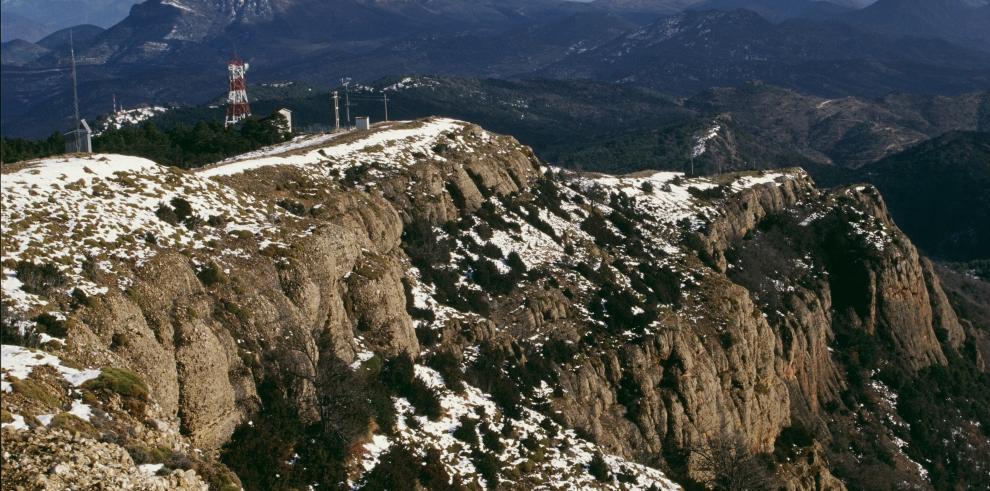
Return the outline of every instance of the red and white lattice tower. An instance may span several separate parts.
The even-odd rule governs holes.
[[[251,115],[246,89],[245,73],[248,68],[248,64],[244,63],[241,59],[235,57],[230,60],[228,65],[229,75],[229,90],[227,102],[227,109],[226,113],[225,126],[229,126],[235,124]]]

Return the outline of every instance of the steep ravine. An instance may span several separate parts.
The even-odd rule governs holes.
[[[123,367],[147,383],[147,395],[53,381],[47,368],[28,373],[57,398],[13,385],[4,401],[4,447],[32,448],[43,438],[88,438],[125,451],[121,466],[147,464],[130,485],[147,486],[141,479],[208,481],[216,487],[286,488],[310,485],[380,488],[540,487],[671,488],[673,484],[723,486],[727,469],[711,465],[711,453],[728,452],[750,485],[808,489],[843,489],[834,466],[857,452],[829,445],[863,419],[900,420],[894,407],[861,406],[857,395],[877,387],[860,353],[863,340],[882,340],[876,365],[905,377],[963,356],[969,337],[931,266],[892,222],[877,191],[866,186],[821,192],[801,170],[689,179],[668,172],[617,178],[549,170],[516,141],[466,123],[433,118],[332,137],[311,137],[193,172],[166,169],[134,158],[93,156],[4,168],[4,332],[36,333],[16,341],[39,346],[78,367]],[[862,431],[893,449],[882,471],[914,486],[933,484],[880,422]],[[82,429],[45,423],[39,416],[68,410],[76,398],[93,409]],[[12,453],[2,463],[24,483],[49,471]],[[6,415],[23,417],[25,429],[11,428]],[[79,466],[79,480],[98,473]],[[141,449],[168,447],[163,457]]]

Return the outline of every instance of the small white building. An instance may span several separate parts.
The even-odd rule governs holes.
[[[286,123],[283,128],[283,132],[287,134],[292,134],[293,130],[292,121],[292,111],[287,108],[281,108],[276,111],[276,113],[284,117]]]
[[[81,119],[79,127],[69,132],[64,134],[65,140],[65,153],[92,153],[92,131],[85,119]]]
[[[357,116],[355,119],[356,128],[359,130],[370,130],[370,117],[366,116]]]

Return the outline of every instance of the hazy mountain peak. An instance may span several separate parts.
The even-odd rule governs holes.
[[[140,2],[136,0],[0,0],[0,9],[3,15],[3,40],[8,40],[10,35],[15,37],[25,32],[30,32],[30,42],[39,39],[48,33],[75,25],[86,24],[108,27],[118,22],[127,16],[131,6]]]

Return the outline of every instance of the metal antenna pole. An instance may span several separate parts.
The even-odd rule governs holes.
[[[352,126],[351,125],[350,109],[349,96],[349,82],[344,82],[344,79],[340,80],[344,86],[345,90],[345,109],[346,119],[348,127]]]
[[[340,126],[339,103],[339,94],[336,90],[332,92],[333,103],[334,105],[334,130],[339,132]]]
[[[77,152],[81,151],[80,116],[78,97],[77,84],[76,63],[74,53],[74,44],[73,31],[70,29],[70,47],[71,67],[72,85],[73,89],[75,128],[75,151]]]
[[[387,93],[383,92],[384,102],[384,121],[387,122],[389,121],[388,114],[388,104]]]

